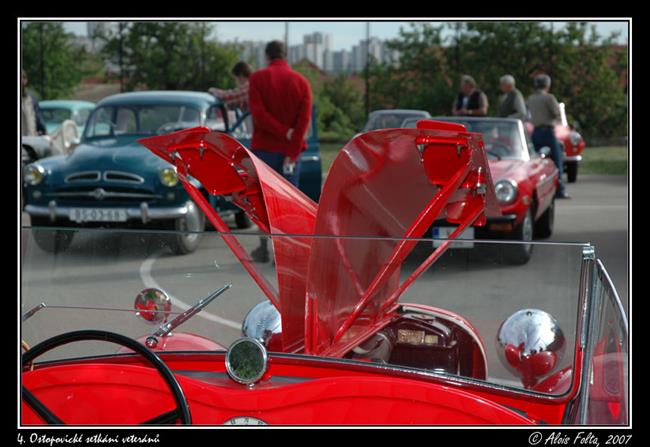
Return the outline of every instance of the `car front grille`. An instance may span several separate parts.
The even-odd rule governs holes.
[[[162,199],[162,195],[152,193],[146,190],[131,188],[107,187],[85,186],[62,189],[46,194],[47,197],[57,199],[57,202],[63,203],[68,202],[90,202],[98,205],[102,203],[138,203],[144,201]]]

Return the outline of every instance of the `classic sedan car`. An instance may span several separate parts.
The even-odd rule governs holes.
[[[508,270],[484,275],[480,269],[450,272],[446,282],[423,275],[467,226],[482,226],[500,212],[481,134],[468,132],[461,124],[420,122],[417,129],[391,129],[366,133],[351,140],[335,159],[317,205],[232,138],[204,127],[140,140],[149,150],[176,167],[179,180],[220,234],[213,233],[214,243],[208,257],[176,258],[159,267],[157,279],[176,289],[174,295],[152,286],[137,294],[130,313],[113,289],[87,294],[87,280],[60,282],[65,260],[51,257],[52,269],[39,258],[34,273],[55,270],[61,286],[48,296],[60,302],[27,305],[23,318],[20,424],[123,425],[146,424],[399,424],[495,424],[499,425],[628,424],[627,321],[620,301],[603,266],[589,244],[556,244],[545,247],[559,261],[542,274],[514,275]],[[275,266],[271,271],[252,264],[244,248],[260,236],[232,233],[191,179],[197,178],[206,189],[230,196],[273,241]],[[413,256],[418,240],[441,214],[459,224],[459,230],[430,256]],[[223,317],[235,303],[258,302],[260,291],[267,297],[246,315],[242,328]],[[25,272],[24,299],[42,299],[43,276]],[[115,281],[121,272],[99,266],[93,280]],[[133,328],[138,318],[157,325],[148,335]],[[214,340],[225,328],[239,333],[226,344]],[[79,341],[101,341],[121,345],[118,350],[96,343],[71,345]],[[198,293],[206,297],[189,306],[181,300]],[[210,314],[206,308],[219,297],[220,310]],[[548,293],[548,276],[553,276],[553,293]],[[492,294],[499,293],[499,306],[494,305]],[[129,266],[137,252],[128,251]],[[89,301],[100,298],[102,307]]]
[[[548,152],[536,153],[529,136],[522,122],[518,119],[473,117],[438,117],[434,120],[463,124],[469,131],[482,134],[498,201],[502,214],[489,220],[485,227],[476,229],[476,238],[497,238],[527,242],[531,241],[535,238],[547,238],[553,233],[555,206],[554,198],[558,182],[558,171],[551,159]],[[533,244],[512,245],[503,253],[505,262],[521,264],[528,262],[532,253]],[[456,228],[442,220],[437,222],[432,229],[434,237],[445,237]],[[411,119],[404,123],[404,127],[416,127],[417,120]],[[471,227],[462,238],[474,239],[474,233]],[[472,244],[457,243],[455,247],[470,248]]]
[[[141,227],[187,231],[169,237],[169,247],[178,255],[196,250],[206,220],[183,188],[173,166],[150,153],[136,141],[140,138],[150,135],[159,135],[199,125],[207,125],[213,130],[234,135],[245,144],[249,143],[251,135],[250,122],[245,115],[237,116],[237,111],[229,110],[212,95],[198,92],[150,91],[119,94],[108,97],[99,102],[89,118],[81,143],[72,154],[50,157],[28,165],[24,168],[25,198],[24,209],[29,215],[34,226],[60,227]],[[302,155],[301,187],[317,200],[321,187],[321,169],[316,130],[312,129],[309,147]],[[47,232],[37,232],[34,237],[43,250],[55,252],[67,249],[74,233],[58,232],[56,237],[50,237]],[[250,221],[242,211],[214,193],[210,195],[203,190],[212,205],[223,213],[234,215],[237,226],[243,228],[250,226]]]
[[[72,120],[76,124],[79,131],[79,135],[83,134],[86,122],[91,112],[95,106],[94,102],[73,100],[46,100],[40,102],[39,105],[43,113],[45,121],[47,133],[50,134],[54,133],[61,124],[66,120]]]

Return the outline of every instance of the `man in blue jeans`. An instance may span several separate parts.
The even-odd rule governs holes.
[[[534,81],[536,90],[528,99],[528,108],[534,128],[532,139],[536,151],[538,152],[544,147],[549,147],[551,150],[551,156],[559,171],[559,182],[556,194],[556,198],[563,199],[567,199],[571,197],[566,193],[563,181],[563,152],[561,147],[555,136],[554,129],[556,121],[561,118],[561,114],[559,104],[555,96],[549,93],[551,82],[551,78],[547,75],[543,74],[537,76]]]
[[[253,136],[251,144],[251,151],[277,172],[284,176],[289,182],[298,188],[300,176],[300,155],[307,147],[305,138],[311,118],[312,96],[309,81],[290,67],[286,59],[286,50],[282,42],[273,41],[268,43],[265,49],[268,66],[255,72],[250,76],[248,101],[253,123]],[[270,258],[267,242],[267,238],[262,238],[260,246],[251,252],[251,256],[255,262],[267,262]]]

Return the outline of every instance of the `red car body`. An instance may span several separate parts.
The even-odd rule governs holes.
[[[489,219],[500,215],[482,139],[458,124],[422,121],[416,129],[394,129],[367,133],[349,141],[333,164],[318,206],[231,137],[199,128],[141,140],[145,146],[178,167],[179,178],[237,258],[282,316],[282,330],[276,341],[283,351],[271,354],[264,378],[252,388],[227,379],[224,353],[213,351],[219,346],[187,334],[172,348],[158,345],[158,357],[170,368],[191,409],[192,424],[222,424],[237,419],[274,424],[570,424],[586,383],[583,372],[585,345],[576,345],[572,370],[553,374],[524,392],[485,383],[486,361],[483,343],[476,329],[463,316],[429,306],[397,303],[403,291],[448,249],[450,240],[434,251],[400,284],[399,267],[416,244],[411,238],[421,237],[439,216],[459,226],[452,239],[470,225],[485,225]],[[160,375],[138,356],[122,355],[23,365],[22,424],[42,424],[48,410],[64,422],[78,424],[133,424],[152,420],[175,405]],[[432,333],[434,320],[454,332],[461,356],[455,362],[461,374],[452,376],[372,362],[368,357],[346,358],[353,348],[384,329],[421,327]],[[228,194],[264,232],[285,236],[273,239],[278,289],[267,281],[236,238],[198,189],[187,178],[196,177],[211,194]],[[611,423],[625,422],[626,412],[618,408],[608,412]],[[602,402],[621,403],[620,391],[602,395]],[[165,352],[169,349],[182,350],[184,343],[188,348],[205,347],[201,352]],[[24,355],[45,350],[49,340],[29,349]],[[345,237],[336,244],[312,234]],[[534,366],[550,372],[541,356]],[[167,422],[176,423],[179,415],[168,411]],[[534,390],[555,390],[556,395],[543,394]],[[515,357],[521,354],[516,346],[509,347]],[[403,238],[376,238],[389,235]]]

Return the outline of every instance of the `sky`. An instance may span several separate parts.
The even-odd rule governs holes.
[[[302,43],[302,35],[317,31],[331,34],[331,45],[333,50],[349,49],[365,37],[366,29],[366,22],[352,21],[331,21],[327,22],[319,21],[299,22],[291,21],[289,25],[289,45],[294,45]],[[269,41],[275,39],[284,40],[285,22],[280,21],[272,22],[264,21],[256,22],[230,21],[232,22],[218,21],[213,23],[216,27],[216,36],[220,41],[249,40]],[[382,39],[389,39],[397,36],[401,27],[408,28],[408,22],[388,21],[379,22],[375,21],[370,24],[370,36]],[[615,30],[621,32],[620,43],[626,43],[628,34],[627,22],[618,21],[604,22],[592,21],[600,35],[608,35]],[[75,34],[86,35],[86,22],[64,22],[67,29]],[[564,26],[565,22],[555,22],[555,26],[559,27]],[[430,22],[437,25],[442,22]]]

